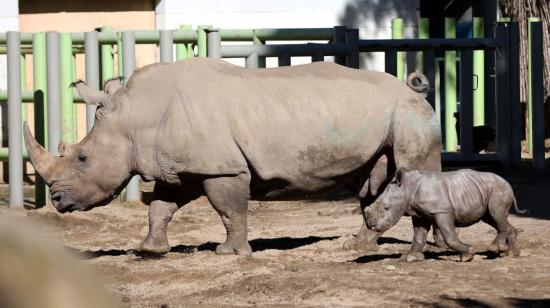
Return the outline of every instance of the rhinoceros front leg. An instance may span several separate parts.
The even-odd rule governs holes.
[[[216,247],[216,254],[221,255],[229,254],[246,255],[251,255],[252,250],[247,240],[247,215],[248,203],[250,196],[250,175],[244,173],[237,176],[208,178],[203,183],[205,192],[210,202],[219,215],[226,229],[227,235],[226,241]]]
[[[186,191],[185,187],[177,186],[172,186],[157,182],[154,189],[153,196],[154,201],[150,204],[148,216],[149,218],[149,230],[146,237],[137,249],[140,252],[150,254],[163,254],[169,252],[171,248],[168,242],[167,233],[168,225],[174,214],[179,208],[200,196],[195,192]]]
[[[177,204],[173,202],[167,202],[159,200],[154,200],[149,207],[149,231],[146,237],[137,250],[143,253],[158,254],[164,254],[170,251],[171,248],[168,242],[167,233],[167,227],[174,214],[179,208]]]

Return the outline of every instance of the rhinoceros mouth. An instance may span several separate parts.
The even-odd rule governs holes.
[[[60,191],[56,191],[58,192],[52,192],[51,200],[55,208],[61,213],[72,212],[75,210],[77,210],[76,203],[72,197],[65,193]]]

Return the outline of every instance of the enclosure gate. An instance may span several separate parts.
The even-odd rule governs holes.
[[[341,27],[314,29],[284,29],[224,30],[214,29],[210,26],[201,26],[194,30],[187,26],[177,30],[115,32],[105,27],[102,32],[70,33],[28,33],[10,32],[0,35],[0,44],[6,43],[8,63],[8,92],[0,92],[0,98],[8,99],[8,120],[9,148],[0,148],[0,158],[9,160],[10,206],[18,207],[23,205],[23,161],[29,157],[23,147],[22,132],[22,103],[35,102],[35,135],[38,141],[52,153],[57,151],[56,147],[60,140],[75,142],[73,104],[82,100],[68,85],[74,80],[74,54],[85,52],[85,73],[87,85],[100,90],[100,83],[114,77],[114,60],[110,46],[117,45],[119,72],[128,80],[135,68],[135,44],[158,44],[160,48],[160,62],[173,62],[173,45],[176,44],[176,60],[183,59],[195,55],[194,45],[197,49],[196,56],[220,58],[245,58],[246,67],[253,68],[265,67],[265,57],[277,57],[279,66],[291,65],[291,57],[308,56],[313,61],[323,61],[325,56],[333,56],[336,63],[359,69],[359,53],[364,52],[380,51],[385,52],[386,72],[398,75],[398,51],[423,51],[423,70],[432,85],[434,84],[434,52],[439,50],[446,51],[460,50],[461,132],[460,152],[444,152],[442,156],[444,162],[457,161],[499,161],[506,166],[517,166],[521,161],[521,128],[519,94],[519,30],[517,22],[498,23],[495,29],[495,36],[491,38],[360,40],[358,30]],[[497,150],[495,154],[485,154],[473,153],[473,50],[495,50],[496,96],[496,118]],[[532,23],[531,39],[532,47],[530,57],[533,64],[530,71],[533,80],[532,87],[532,113],[534,165],[544,167],[543,87],[542,78],[542,23]],[[27,53],[33,53],[33,91],[22,89],[22,58]],[[126,194],[127,200],[140,200],[137,176],[128,186]],[[44,184],[37,180],[37,207],[46,203],[46,190]],[[322,40],[329,43],[267,44],[266,41]],[[87,106],[87,129],[91,130],[95,113],[95,106]],[[222,41],[252,41],[252,45],[226,45]],[[433,94],[428,96],[428,101],[434,106]]]

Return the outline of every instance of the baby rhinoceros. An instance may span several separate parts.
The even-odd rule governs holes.
[[[430,226],[434,223],[441,231],[447,246],[459,252],[461,261],[471,261],[475,252],[474,247],[459,241],[454,226],[463,227],[469,226],[481,220],[487,223],[496,229],[498,233],[494,241],[488,246],[488,250],[504,255],[519,256],[519,250],[516,245],[518,230],[508,222],[509,209],[513,203],[517,212],[522,214],[526,212],[518,210],[512,188],[504,179],[492,173],[482,172],[466,169],[450,172],[434,172],[399,169],[395,177],[383,193],[372,205],[368,207],[365,214],[367,226],[371,229],[377,231],[385,231],[395,225],[404,214],[411,215],[414,229],[412,246],[408,252],[403,255],[403,259],[409,262],[423,260],[424,256],[422,252]]]

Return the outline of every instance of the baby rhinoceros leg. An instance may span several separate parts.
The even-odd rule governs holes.
[[[422,250],[426,243],[426,239],[431,225],[431,222],[422,219],[417,217],[412,217],[414,232],[412,245],[410,250],[404,254],[401,258],[403,260],[409,262],[421,261],[425,259]]]
[[[520,252],[516,245],[516,241],[518,232],[508,221],[509,211],[511,205],[515,202],[511,188],[507,187],[503,187],[504,191],[500,193],[491,195],[488,206],[488,211],[482,219],[485,222],[494,227],[497,231],[497,236],[488,247],[489,251],[499,253],[504,256],[519,256]]]
[[[460,260],[463,262],[467,262],[472,260],[474,256],[475,251],[474,247],[471,246],[460,241],[456,233],[455,228],[455,218],[452,214],[448,213],[435,213],[434,216],[435,221],[442,234],[447,245],[452,249],[460,253]]]

